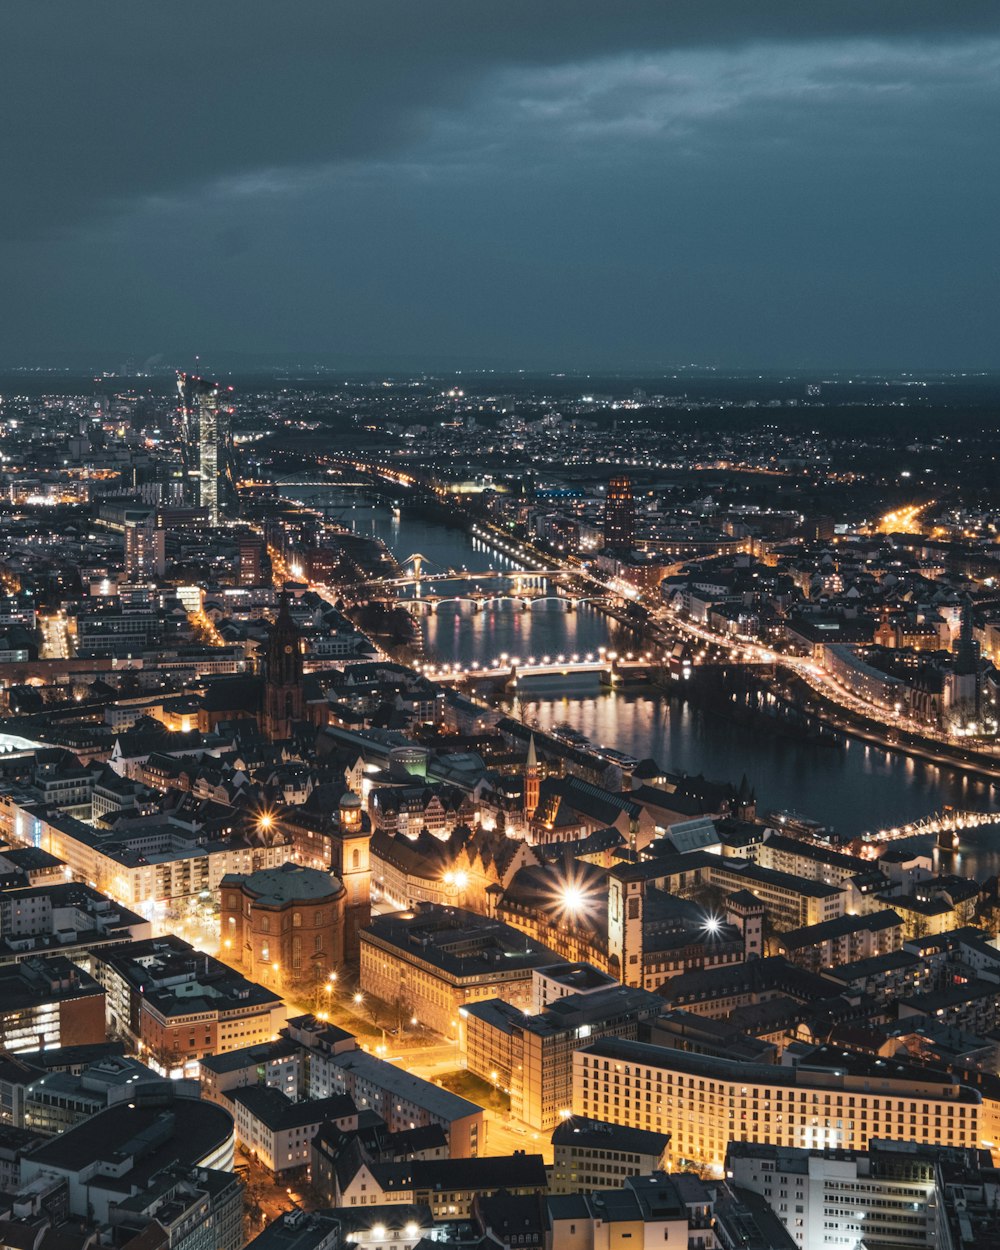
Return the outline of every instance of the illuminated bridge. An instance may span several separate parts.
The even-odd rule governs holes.
[[[602,648],[596,653],[533,657],[511,657],[505,654],[489,662],[465,664],[459,663],[418,665],[418,669],[431,680],[448,683],[481,680],[503,680],[510,685],[516,685],[518,680],[536,676],[569,676],[596,672],[607,684],[616,685],[628,678],[641,678],[656,668],[657,662],[651,653],[620,655]]]
[[[945,810],[914,822],[863,834],[851,844],[853,849],[867,858],[877,858],[879,845],[889,842],[914,837],[934,835],[940,849],[953,850],[958,846],[958,833],[964,830],[1000,823],[1000,813],[979,811]]]

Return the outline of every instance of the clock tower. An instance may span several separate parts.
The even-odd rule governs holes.
[[[292,724],[303,719],[303,666],[301,634],[290,614],[288,592],[282,592],[278,616],[272,628],[265,653],[263,671],[263,732],[272,742],[290,737]]]

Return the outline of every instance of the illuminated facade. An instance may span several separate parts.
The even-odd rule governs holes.
[[[177,378],[181,424],[181,442],[186,476],[190,477],[194,467],[190,464],[191,450],[194,444],[194,426],[197,425],[197,462],[198,504],[207,510],[210,526],[218,526],[220,519],[219,496],[219,476],[225,464],[228,435],[228,409],[220,404],[220,384],[179,372]]]
[[[983,1105],[979,1092],[960,1084],[952,1075],[822,1047],[798,1067],[754,1064],[679,1051],[641,1043],[609,1040],[587,1046],[574,1054],[573,1113],[670,1135],[670,1164],[672,1171],[691,1163],[721,1171],[729,1142],[767,1141],[779,1146],[863,1150],[874,1137],[967,1147],[979,1146]]]
[[[510,1093],[512,1116],[534,1129],[549,1131],[568,1115],[572,1100],[573,1052],[585,1039],[636,1038],[640,1024],[656,1020],[662,1008],[662,999],[643,990],[614,985],[597,991],[562,997],[550,1008],[536,1015],[526,1014],[524,1009],[499,999],[470,1003],[460,1008],[460,1041],[468,1070]]]
[[[632,489],[631,480],[625,476],[614,476],[607,486],[604,517],[604,547],[631,550],[635,541],[635,504]]]
[[[523,935],[499,922],[459,908],[423,905],[410,912],[376,917],[360,935],[360,977],[362,990],[396,1007],[400,1015],[415,1016],[424,1025],[445,1036],[458,1037],[460,1009],[468,1003],[498,997],[526,1012],[532,1002],[532,969],[559,961],[552,951],[539,944],[525,942]]]
[[[344,911],[343,953],[346,961],[353,964],[358,963],[360,947],[359,932],[369,924],[371,917],[371,867],[370,856],[371,826],[363,812],[360,797],[349,791],[340,799],[337,828],[330,834],[331,870],[342,881],[345,892]]]
[[[539,770],[535,745],[534,735],[530,736],[524,778],[524,813],[526,820],[530,821],[539,803],[540,787]]]
[[[197,1076],[199,1062],[205,1055],[217,1055],[272,1041],[287,1022],[287,1010],[276,992],[246,979],[230,967],[202,953],[176,936],[169,935],[94,954],[94,976],[106,992],[108,1022],[154,1071],[175,1078]]]
[[[124,531],[124,563],[126,579],[130,581],[140,581],[151,578],[163,578],[166,568],[165,543],[165,530],[157,525],[154,516],[145,520],[126,523]]]
[[[238,543],[238,584],[242,587],[251,587],[261,585],[264,579],[263,564],[266,547],[262,537],[253,533],[247,533],[240,536]]]
[[[232,945],[226,948],[233,963],[241,967],[249,976],[276,987],[293,986],[315,990],[344,962],[344,906],[346,893],[343,884],[330,873],[289,863],[245,876],[231,873],[220,882],[221,932]]]
[[[988,1157],[976,1151],[892,1141],[877,1141],[866,1151],[792,1149],[764,1143],[732,1143],[726,1161],[727,1180],[760,1195],[769,1203],[801,1250],[831,1250],[835,1247],[853,1248],[858,1244],[903,1247],[939,1244],[935,1236],[936,1213],[945,1206],[945,1196],[935,1184],[941,1162],[967,1174],[989,1167]]]
[[[105,1038],[105,993],[97,981],[61,955],[44,958],[29,958],[0,970],[0,1048],[11,1053],[102,1042]]]

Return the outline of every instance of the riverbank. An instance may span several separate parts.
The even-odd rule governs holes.
[[[994,782],[1000,782],[1000,760],[959,746],[952,746],[923,736],[899,726],[887,726],[873,718],[867,718],[829,699],[815,690],[792,672],[789,686],[800,688],[803,704],[815,704],[817,712],[831,728],[862,741],[876,744],[883,749],[919,759]]]
[[[544,728],[568,721],[594,742],[618,749],[638,758],[653,758],[672,770],[738,780],[745,772],[756,791],[762,809],[792,809],[805,812],[847,836],[917,820],[946,806],[992,810],[1000,801],[1000,790],[990,781],[882,745],[871,736],[842,734],[841,750],[812,744],[805,735],[767,733],[658,690],[604,691],[595,678],[532,679],[503,705]],[[473,615],[452,604],[421,620],[426,655],[441,663],[488,662],[504,654],[521,656],[596,652],[600,646],[614,646],[611,621],[588,606],[569,614],[554,604],[519,613],[502,604]],[[381,539],[399,563],[419,551],[443,568],[515,570],[521,563],[470,531],[437,522],[428,510],[411,508],[404,491],[398,516],[389,505],[351,508],[363,495],[328,491],[330,506],[344,507],[337,520],[359,534]],[[977,840],[988,840],[992,833],[979,830]]]

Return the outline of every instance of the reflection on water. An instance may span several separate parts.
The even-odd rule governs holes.
[[[571,614],[553,605],[537,606],[522,612],[508,604],[473,613],[468,609],[449,605],[439,608],[435,616],[422,618],[426,650],[434,657],[443,660],[477,661],[491,666],[503,654],[525,660],[551,656],[593,653],[608,641],[608,621],[603,615],[586,606]]]
[[[592,686],[569,695],[550,686],[520,692],[518,711],[528,721],[546,729],[566,721],[596,744],[612,745],[639,758],[651,757],[671,769],[737,782],[744,772],[757,790],[759,811],[789,807],[833,826],[842,836],[909,823],[940,809],[945,804],[977,810],[1000,810],[996,787],[851,740],[841,749],[800,743],[793,738],[760,732],[726,718],[649,692],[600,692]],[[962,834],[963,870],[969,875],[996,859],[989,872],[1000,872],[1000,848],[995,829],[983,828]]]
[[[592,676],[565,682],[534,678],[521,690],[514,710],[544,728],[567,721],[596,743],[612,745],[639,758],[652,757],[671,768],[737,782],[744,771],[757,791],[760,811],[785,807],[811,815],[845,835],[904,824],[950,805],[992,811],[1000,806],[995,787],[854,741],[841,749],[814,746],[733,723],[720,714],[703,711],[649,692],[602,693]],[[552,602],[521,613],[508,603],[473,614],[467,605],[445,604],[434,617],[421,618],[427,650],[438,660],[491,662],[504,652],[522,657],[592,652],[610,641],[609,620],[589,607],[570,614]],[[324,501],[344,509],[338,520],[358,532],[382,539],[400,560],[418,552],[427,557],[426,571],[466,568],[472,576],[489,569],[514,570],[518,565],[465,532],[436,522],[403,505],[400,516],[352,491],[331,491]],[[949,869],[969,876],[1000,872],[1000,833],[992,827],[963,833],[960,854]]]
[[[523,611],[509,601],[473,613],[470,604],[444,603],[433,615],[419,618],[429,658],[443,662],[464,661],[490,662],[504,653],[524,659],[537,656],[593,652],[609,642],[611,621],[586,604],[571,614],[557,602],[538,603]],[[515,572],[523,566],[462,529],[445,526],[404,505],[397,517],[390,507],[372,506],[353,492],[331,490],[323,499],[330,507],[344,507],[337,521],[359,534],[381,539],[401,562],[417,552],[423,556],[422,571],[431,575],[453,569],[469,571],[469,578],[442,584],[424,580],[423,594],[447,597],[478,590],[494,593],[507,587],[493,580],[477,581],[475,574],[494,570]],[[547,586],[547,579],[527,575],[523,585],[539,588]],[[315,488],[305,488],[299,496],[315,495]],[[403,597],[412,597],[412,587],[403,588]]]

